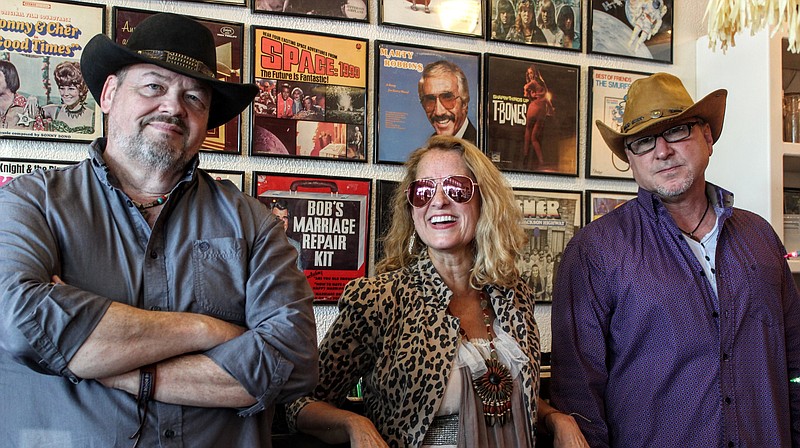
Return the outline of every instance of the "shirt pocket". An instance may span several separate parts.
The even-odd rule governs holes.
[[[247,282],[247,256],[243,239],[226,237],[193,241],[192,249],[192,265],[194,280],[194,288],[196,303],[201,313],[214,316],[229,321],[240,323],[244,322],[245,314],[245,290]]]
[[[750,267],[749,271],[750,299],[747,305],[747,315],[751,318],[755,319],[770,327],[780,325],[783,319],[782,304],[782,296],[783,292],[782,283],[783,267],[777,263],[754,262]]]

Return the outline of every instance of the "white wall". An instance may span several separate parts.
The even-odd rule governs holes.
[[[181,1],[118,0],[83,0],[88,3],[107,4],[108,24],[111,24],[111,6],[181,13],[203,18],[242,22],[246,25],[257,25],[300,30],[312,30],[324,33],[429,46],[484,53],[491,53],[577,65],[581,67],[579,157],[579,178],[516,173],[506,173],[513,187],[558,189],[581,191],[589,189],[624,191],[635,191],[635,184],[631,181],[594,179],[585,179],[586,140],[588,97],[588,66],[647,72],[668,71],[682,78],[691,93],[695,88],[695,39],[705,34],[703,18],[705,3],[695,0],[675,0],[674,41],[674,61],[672,65],[598,55],[586,54],[587,43],[584,39],[584,52],[580,53],[486,41],[478,39],[378,25],[378,13],[381,0],[370,0],[370,22],[366,23],[304,18],[251,12],[249,8]],[[254,171],[267,171],[325,175],[355,176],[379,179],[399,180],[402,168],[398,166],[372,164],[372,154],[368,151],[368,163],[364,164],[328,161],[264,157],[248,157],[247,131],[245,127],[241,155],[201,153],[201,166],[216,169],[246,171],[245,191],[250,191],[250,174]],[[60,160],[81,160],[86,157],[87,150],[85,144],[0,139],[0,157],[26,158]],[[538,306],[537,313],[542,339],[542,351],[550,351],[550,306]],[[374,140],[374,120],[370,114],[374,92],[373,79],[374,71],[370,68],[367,142],[370,146]],[[249,40],[245,49],[245,73],[249,73]],[[322,320],[329,321],[331,313],[319,313]],[[586,11],[584,11],[583,33],[586,37]],[[373,63],[374,55],[370,50],[370,67]],[[249,118],[245,112],[244,123],[248,126]],[[398,0],[383,0],[391,3]]]

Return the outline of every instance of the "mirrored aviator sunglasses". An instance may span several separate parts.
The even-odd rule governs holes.
[[[437,185],[441,184],[443,192],[453,201],[457,203],[462,204],[469,202],[474,196],[475,189],[478,185],[470,177],[461,175],[454,175],[441,178],[434,178],[418,179],[412,182],[406,192],[406,196],[409,204],[416,208],[420,208],[425,206],[432,200],[435,195]]]

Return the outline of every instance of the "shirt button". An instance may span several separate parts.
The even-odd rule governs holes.
[[[729,441],[728,443],[728,447],[734,447],[735,445],[733,441]]]
[[[152,251],[150,254],[150,258],[153,259],[157,259],[158,257],[158,255],[156,251]]]
[[[712,317],[717,318],[719,318],[719,313],[715,311],[713,312],[712,313]]]
[[[722,357],[722,358],[724,361],[728,361],[729,359],[729,355],[726,353],[724,353]]]
[[[161,307],[159,306],[152,306],[151,305],[150,310],[155,311],[161,311]]]
[[[210,246],[208,242],[203,241],[198,246],[200,250],[204,252],[208,250]]]
[[[715,269],[711,268],[713,269],[710,269],[711,273],[714,274],[716,273]]]
[[[171,438],[175,436],[175,432],[173,430],[169,429],[168,429],[164,431],[164,436],[167,438]]]
[[[730,397],[725,397],[725,400],[724,400],[726,404],[730,404],[732,400],[731,399]]]

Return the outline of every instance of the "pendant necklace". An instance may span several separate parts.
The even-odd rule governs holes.
[[[146,203],[139,203],[132,200],[133,203],[139,211],[144,211],[151,208],[164,204],[170,195],[170,192],[159,197],[153,201]]]
[[[487,370],[483,375],[472,382],[476,393],[483,403],[483,412],[487,426],[502,425],[508,421],[511,411],[511,396],[513,388],[513,381],[509,369],[499,361],[491,331],[491,319],[488,309],[489,303],[486,294],[481,292],[481,303],[490,351],[489,359],[484,360]],[[467,340],[466,332],[460,327],[460,335]]]
[[[686,232],[679,228],[679,230],[690,237],[690,238],[695,239],[694,234],[699,228],[703,222],[705,218],[706,217],[710,207],[710,200],[707,199],[707,204],[705,210],[698,223],[695,227],[691,232]]]

